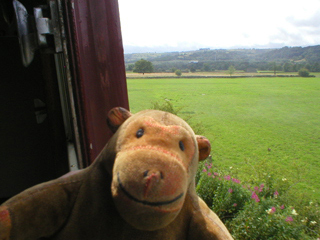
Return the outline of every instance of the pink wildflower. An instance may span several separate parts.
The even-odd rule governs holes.
[[[240,180],[233,178],[232,181],[236,183],[240,184]]]
[[[275,191],[274,194],[275,198],[276,197],[279,195],[278,191]]]
[[[203,169],[203,172],[207,172],[207,170],[205,169]]]
[[[209,171],[207,175],[210,176],[213,174],[210,172]]]
[[[280,209],[282,209],[282,211],[285,207],[283,204],[281,207],[280,205]]]
[[[230,188],[228,191],[230,193],[234,192],[232,191],[234,190]]]
[[[260,187],[259,192],[263,192],[262,191],[264,187],[264,184],[261,184]]]
[[[260,200],[258,196],[254,191],[251,196],[251,198],[255,200],[257,202],[261,201]]]
[[[257,185],[256,187],[255,185],[254,190],[258,192],[259,191],[259,187]]]
[[[220,175],[216,172],[214,172],[215,177],[216,176],[218,176]]]
[[[288,216],[285,221],[288,222],[292,222],[293,220],[294,219],[290,216]]]
[[[208,169],[212,168],[212,164],[210,164],[206,167],[208,167]]]
[[[237,203],[234,203],[233,206],[236,207],[237,205]]]
[[[224,177],[226,180],[230,180],[231,179],[230,175],[228,175]]]

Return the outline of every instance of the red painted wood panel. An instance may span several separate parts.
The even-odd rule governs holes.
[[[79,118],[79,123],[81,130],[81,139],[85,162],[89,164],[93,161],[102,149],[112,134],[107,127],[106,122],[106,116],[108,111],[112,108],[118,106],[129,108],[128,101],[123,50],[120,23],[118,4],[117,0],[70,0],[65,2],[66,12],[70,41],[71,63],[73,70],[73,79],[76,90],[76,101]]]

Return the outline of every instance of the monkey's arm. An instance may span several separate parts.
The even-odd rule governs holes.
[[[79,190],[81,184],[81,180],[72,178],[61,178],[56,180],[55,180],[32,187],[15,196],[0,206],[0,240],[9,240],[17,239],[21,240],[28,239],[37,239],[41,237],[48,237],[55,233],[60,228],[67,218],[71,211]]]
[[[198,198],[199,204],[199,209],[195,210],[191,221],[188,239],[218,240],[231,240],[233,239],[231,235],[225,226],[221,221],[217,215],[209,208],[201,198]]]

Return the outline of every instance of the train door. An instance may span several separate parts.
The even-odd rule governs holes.
[[[118,106],[129,107],[127,94],[120,25],[117,1],[111,0],[89,0],[85,1],[61,0],[30,0],[20,1],[2,0],[0,6],[2,14],[0,21],[0,47],[1,51],[0,70],[0,133],[0,199],[6,199],[31,186],[60,176],[66,172],[83,168],[91,164],[112,134],[108,129],[105,121],[106,113],[113,107]]]

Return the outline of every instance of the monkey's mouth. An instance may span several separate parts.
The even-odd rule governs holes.
[[[168,205],[172,203],[177,201],[178,200],[183,197],[184,194],[182,193],[176,197],[170,200],[166,201],[152,202],[141,200],[138,199],[131,195],[124,187],[121,181],[120,176],[118,171],[117,176],[117,178],[120,188],[127,197],[132,200],[139,203],[146,205],[153,206],[153,207],[157,206],[161,206]]]

